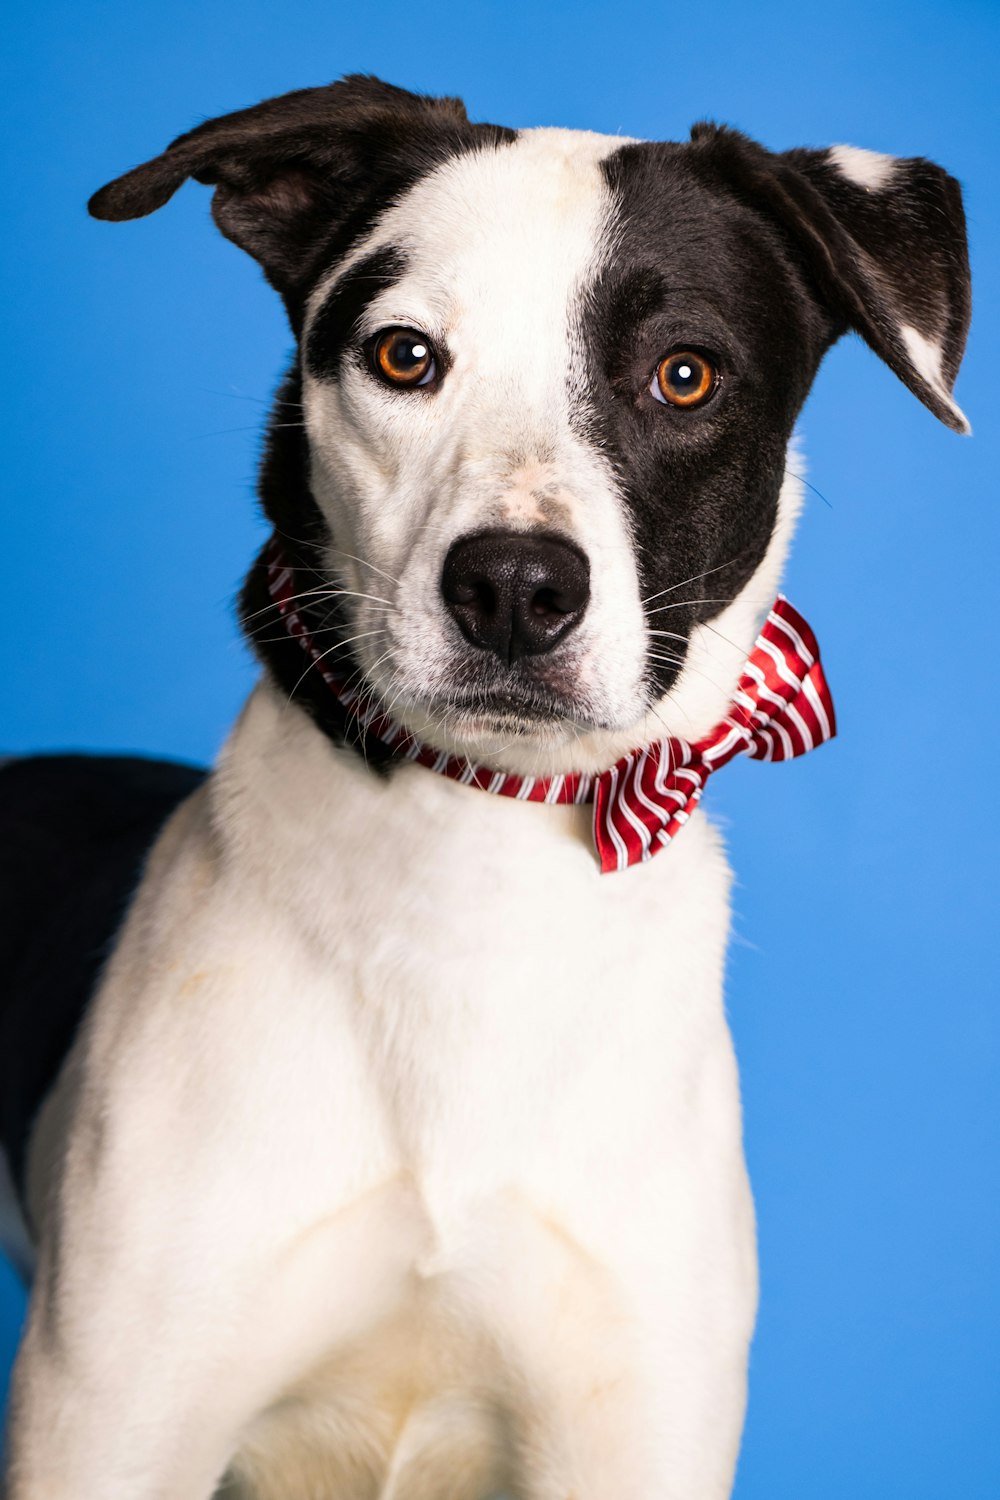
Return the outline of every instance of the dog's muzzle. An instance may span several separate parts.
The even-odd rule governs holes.
[[[440,588],[447,607],[468,642],[494,654],[509,666],[522,657],[546,654],[562,641],[585,614],[590,595],[590,570],[587,558],[573,545],[560,537],[500,531],[474,533],[453,543],[445,559]]]

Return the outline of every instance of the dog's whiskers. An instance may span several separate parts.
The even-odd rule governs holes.
[[[303,403],[276,397],[268,398],[256,396],[233,389],[226,391],[198,387],[205,394],[230,399],[236,399],[251,402],[258,405],[270,408],[279,406],[292,408],[303,409]]]
[[[338,548],[330,549],[337,555],[358,563],[362,566],[370,569],[398,587],[400,583],[400,579],[372,563],[366,559]]]
[[[292,702],[298,689],[313,668],[319,669],[323,661],[332,656],[339,650],[344,649],[355,639],[360,639],[361,636],[350,638],[346,641],[338,641],[324,651],[310,657],[308,664],[292,688],[288,696],[288,703]],[[376,632],[365,632],[364,635]]]
[[[702,627],[708,630],[717,637],[742,655],[746,653],[746,647],[734,641],[709,622],[701,622]]]
[[[661,664],[676,667],[685,672],[689,671],[701,677],[722,695],[727,696],[729,690],[720,685],[714,678],[700,667],[696,666],[687,659],[668,654],[658,654],[654,652],[648,652],[648,659]]]
[[[390,610],[396,611],[397,607],[392,601],[369,593],[332,586],[304,590],[290,596],[281,603],[285,605],[308,599],[314,604],[346,597],[366,599],[383,605]],[[258,616],[274,610],[281,611],[281,606],[273,601],[246,616],[244,623],[247,624]]]
[[[725,562],[714,567],[697,573],[645,598],[641,602],[643,606],[698,579],[706,578],[712,574],[732,565],[738,558],[738,554]]]
[[[734,602],[734,598],[743,596],[732,596],[724,598],[710,598],[692,599],[659,605],[653,610],[644,610],[644,615],[648,619],[657,614],[666,610],[679,609],[695,606],[714,604],[715,605],[726,605]],[[746,601],[755,603],[759,601]]]
[[[370,636],[384,634],[387,627],[380,626],[369,630],[363,631],[335,644],[347,644]],[[288,638],[287,632],[277,635],[265,636],[254,633],[253,638],[254,642],[259,645],[279,643]],[[337,623],[310,628],[310,634],[313,638],[342,629],[342,625]]]

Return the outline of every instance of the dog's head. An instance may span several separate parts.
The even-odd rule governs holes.
[[[847,147],[772,153],[727,128],[697,125],[688,143],[650,143],[548,128],[521,132],[469,122],[459,100],[422,98],[368,78],[352,78],[207,122],[94,196],[90,209],[98,218],[131,219],[161,207],[188,176],[214,186],[213,213],[221,231],[255,257],[285,301],[298,342],[298,358],[278,401],[264,473],[264,505],[297,566],[302,602],[316,640],[422,738],[517,771],[600,769],[625,750],[666,730],[692,738],[719,717],[778,579],[798,491],[785,473],[789,436],[823,353],[848,328],[857,331],[934,414],[958,432],[968,427],[951,394],[969,319],[969,280],[960,192],[954,180],[926,159],[895,159]],[[267,611],[259,566],[246,590],[246,623],[275,676],[324,719],[326,691]]]

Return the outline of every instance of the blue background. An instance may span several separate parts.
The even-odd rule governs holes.
[[[729,3],[707,5],[354,3],[37,3],[8,16],[1,68],[7,161],[0,185],[8,356],[0,373],[6,428],[0,743],[7,749],[118,748],[211,758],[253,677],[233,623],[232,596],[261,533],[252,496],[261,420],[291,343],[278,304],[255,267],[211,228],[206,190],[189,185],[160,215],[125,227],[92,223],[83,210],[89,192],[203,118],[356,69],[417,89],[464,94],[473,117],[677,138],[704,115],[738,125],[774,148],[842,142],[941,160],[966,186],[976,294],[972,341],[957,393],[976,429],[971,442],[946,432],[856,340],[830,354],[801,423],[813,485],[786,584],[820,634],[842,730],[835,745],[785,768],[737,765],[712,789],[738,876],[728,996],[743,1076],[748,1154],[759,1213],[763,1288],[738,1497],[988,1499],[1000,1494],[1000,1152],[998,1148],[996,628],[1000,211],[996,194],[1000,15],[995,4]],[[0,1343],[16,1310],[13,1279],[0,1270]]]

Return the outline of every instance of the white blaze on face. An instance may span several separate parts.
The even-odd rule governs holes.
[[[359,363],[348,360],[336,382],[305,378],[303,399],[313,462],[313,487],[339,549],[328,557],[332,572],[353,589],[390,601],[356,600],[354,629],[361,634],[355,648],[369,678],[417,729],[420,705],[451,690],[458,659],[469,654],[443,604],[439,584],[444,557],[454,540],[478,530],[543,528],[565,535],[586,553],[591,566],[591,600],[585,615],[558,654],[579,703],[595,721],[624,726],[638,717],[645,644],[636,566],[625,508],[607,464],[570,422],[583,403],[583,350],[577,325],[582,292],[607,255],[614,207],[600,168],[601,159],[624,143],[617,138],[549,129],[525,132],[513,145],[454,158],[410,189],[312,296],[312,314],[345,270],[380,247],[398,247],[407,262],[402,277],[367,306],[357,342],[392,324],[418,330],[449,355],[450,367],[433,393],[391,391],[374,380]]]

